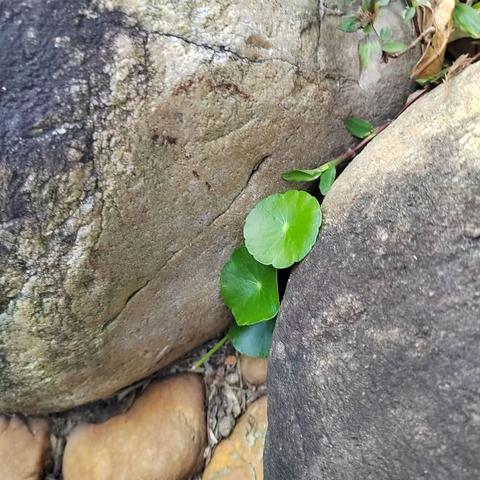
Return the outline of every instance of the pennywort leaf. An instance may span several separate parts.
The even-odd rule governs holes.
[[[391,40],[383,42],[382,47],[383,51],[387,53],[391,53],[391,54],[400,52],[406,49],[407,48],[405,44],[401,42]]]
[[[275,325],[275,320],[271,320],[249,326],[240,326],[233,324],[228,331],[227,335],[237,351],[245,355],[264,358],[268,357],[271,346],[273,333]]]
[[[303,259],[312,248],[317,237],[322,218],[320,206],[315,198],[306,192],[297,190],[290,190],[282,194],[274,194],[266,198],[257,204],[247,216],[244,227],[245,245],[252,256],[259,262],[266,265],[272,265],[276,268],[286,268]]]
[[[405,22],[410,22],[415,16],[416,12],[416,8],[413,6],[408,6],[403,10],[402,15],[402,17]]]
[[[455,25],[462,31],[467,34],[472,38],[476,39],[480,39],[480,12],[476,9],[464,3],[459,2],[455,6],[452,16]]]
[[[370,135],[374,132],[374,128],[372,124],[367,120],[355,117],[347,117],[344,121],[345,127],[350,134],[355,137],[360,139],[364,139]]]
[[[320,178],[320,182],[319,186],[321,194],[325,196],[327,194],[335,180],[336,176],[336,169],[335,165],[331,165],[321,176]]]
[[[277,314],[280,305],[277,281],[277,272],[273,267],[261,264],[253,258],[244,245],[233,251],[230,258],[222,269],[220,280],[222,298],[224,302],[231,311],[238,325],[250,325],[271,319]]]
[[[357,17],[355,16],[348,16],[343,18],[339,26],[339,28],[341,31],[349,33],[354,32],[361,28],[361,24]]]

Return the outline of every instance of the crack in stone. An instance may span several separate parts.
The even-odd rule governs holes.
[[[148,286],[148,285],[154,277],[153,278],[146,281],[143,285],[139,287],[128,296],[122,308],[121,309],[115,316],[108,320],[102,323],[101,328],[102,331],[105,331],[108,327],[110,325],[115,321],[127,306],[133,299],[136,295],[140,293],[144,288]]]
[[[213,55],[220,55],[224,54],[229,55],[240,61],[244,61],[249,63],[258,64],[274,61],[282,62],[294,67],[298,72],[300,69],[299,65],[285,59],[277,57],[273,57],[260,59],[252,58],[242,55],[234,50],[224,45],[211,45],[204,43],[197,42],[195,41],[177,34],[155,31],[149,31],[148,33],[162,37],[171,38],[178,40],[201,49],[205,49],[213,52]]]
[[[220,213],[216,216],[207,224],[206,228],[208,228],[220,218],[228,212],[235,202],[248,187],[249,184],[254,175],[262,165],[264,161],[271,157],[271,154],[267,154],[261,158],[259,162],[255,165],[248,177],[244,185],[240,190],[233,198],[227,207]]]
[[[173,253],[162,265],[151,278],[129,295],[122,307],[116,315],[102,323],[101,330],[103,333],[110,325],[114,323],[133,300],[136,297],[157,277],[159,273],[169,265],[178,256],[186,249],[192,246],[194,242],[190,241],[180,249]],[[228,212],[235,202],[248,187],[255,174],[264,162],[271,157],[271,154],[267,154],[260,159],[253,168],[248,177],[244,185],[234,197],[225,209],[217,215],[205,226],[204,230],[206,230],[214,223]]]

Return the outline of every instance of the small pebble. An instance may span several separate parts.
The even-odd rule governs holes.
[[[218,430],[222,437],[228,437],[233,429],[235,422],[234,418],[230,416],[224,416],[219,420],[218,425]]]
[[[226,382],[231,385],[237,384],[239,381],[239,375],[236,373],[235,372],[228,374],[226,377]]]
[[[240,362],[242,374],[243,379],[249,383],[257,386],[266,383],[267,377],[267,368],[268,364],[267,359],[250,357],[242,355]]]

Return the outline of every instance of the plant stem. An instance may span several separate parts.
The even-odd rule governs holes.
[[[362,140],[354,146],[349,148],[337,158],[322,165],[326,169],[331,166],[337,166],[342,163],[353,158],[376,136],[388,126],[392,122],[389,122],[379,127],[375,128],[374,132]]]
[[[406,53],[412,49],[419,43],[431,34],[433,34],[436,30],[434,26],[433,26],[431,27],[430,27],[424,31],[402,51],[395,53],[391,53],[387,54],[388,57],[393,58],[397,58]]]
[[[319,167],[325,170],[332,165],[337,166],[342,163],[350,160],[356,156],[368,143],[380,133],[384,130],[396,119],[411,105],[416,101],[422,96],[430,90],[425,88],[422,92],[411,100],[406,102],[400,110],[393,119],[374,129],[373,133],[366,137],[353,147],[349,147],[345,152],[338,157],[324,164]]]
[[[202,366],[205,362],[209,360],[225,343],[228,339],[228,334],[227,334],[219,341],[205,354],[195,363],[191,369],[191,370],[195,370]]]

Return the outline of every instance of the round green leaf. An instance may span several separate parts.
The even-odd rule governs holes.
[[[281,194],[274,194],[259,202],[253,210],[247,216],[244,227],[244,236],[247,249],[261,264],[272,265],[276,268],[286,268],[303,259],[314,245],[322,219],[320,206],[317,200],[307,192],[296,190],[291,190]]]
[[[319,186],[321,194],[325,196],[327,194],[335,180],[336,176],[336,169],[335,165],[331,165],[322,175],[320,179],[320,183]]]
[[[231,311],[238,325],[249,325],[265,321],[274,317],[277,313],[280,306],[277,279],[277,272],[273,267],[259,263],[248,251],[244,245],[234,250],[229,260],[223,267],[220,280],[221,288],[221,295],[224,302]]]
[[[237,351],[245,355],[264,358],[268,357],[272,341],[272,336],[275,325],[275,320],[271,320],[254,325],[242,327],[234,324],[230,327],[227,335]]]

